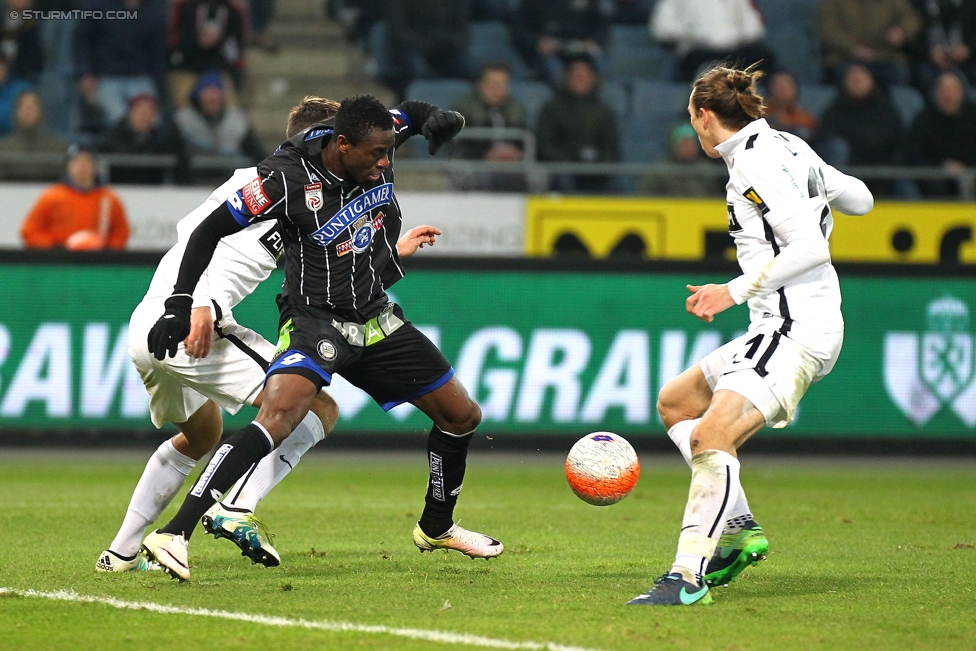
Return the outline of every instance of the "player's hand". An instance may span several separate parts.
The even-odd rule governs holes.
[[[185,351],[190,358],[204,358],[209,354],[213,341],[214,329],[213,316],[209,305],[192,309],[190,320],[190,333],[184,340]]]
[[[433,246],[436,240],[436,236],[441,235],[441,231],[434,227],[426,225],[422,225],[406,232],[397,242],[397,251],[400,258],[408,257],[414,254],[418,248],[423,248],[424,245],[428,245]]]
[[[185,295],[169,296],[164,303],[165,311],[150,330],[148,337],[148,349],[159,360],[164,360],[168,353],[171,358],[175,356],[180,342],[185,339],[190,332],[192,297]]]
[[[444,110],[438,110],[426,120],[421,129],[421,133],[429,142],[429,155],[434,155],[442,145],[450,140],[461,131],[465,123],[464,117],[456,111]]]
[[[708,284],[704,286],[697,286],[687,285],[687,290],[693,294],[686,299],[686,311],[708,323],[712,322],[715,315],[735,305],[734,301],[726,285]]]

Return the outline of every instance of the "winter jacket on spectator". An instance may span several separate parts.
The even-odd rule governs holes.
[[[93,0],[86,9],[102,11],[138,11],[138,20],[79,20],[74,45],[76,72],[79,77],[90,75],[97,77],[150,77],[162,88],[162,82],[166,67],[166,15],[161,0]]]
[[[874,53],[871,62],[886,63],[893,62],[904,63],[907,59],[902,47],[895,47],[889,40],[889,30],[893,27],[901,28],[907,45],[915,41],[920,34],[922,25],[918,14],[908,0],[824,0],[820,6],[819,33],[822,45],[822,61],[825,69],[830,69],[847,60],[864,58],[857,54],[859,46],[868,48]]]
[[[537,54],[536,47],[542,37],[551,37],[563,43],[578,41],[592,41],[601,46],[606,44],[610,21],[613,11],[613,3],[606,0],[522,0],[520,11],[514,29],[514,38],[515,44],[527,62],[533,62]]]
[[[223,83],[219,75],[211,73],[201,77],[191,97],[191,105],[176,112],[175,119],[181,136],[189,151],[195,153],[230,156],[247,156],[257,161],[266,155],[257,139],[247,114],[238,107],[227,106],[223,93]]]
[[[976,167],[976,104],[967,100],[957,115],[946,115],[934,107],[928,106],[916,117],[908,138],[907,151],[907,162],[912,165],[931,166],[940,166],[950,160],[958,161],[969,167]]]
[[[614,162],[620,160],[620,150],[618,126],[614,110],[600,99],[597,92],[581,97],[562,91],[542,107],[539,117],[537,133],[537,148],[539,161],[594,162]]]
[[[239,0],[176,0],[171,9],[167,37],[170,54],[170,67],[202,73],[214,70],[240,70],[244,64],[244,48],[249,32],[249,22],[247,5]]]
[[[658,42],[674,44],[679,55],[695,49],[731,51],[743,45],[759,41],[765,37],[765,27],[761,15],[750,0],[659,0],[654,7],[650,22],[651,36]]]
[[[17,0],[6,4],[5,10],[0,18],[0,49],[9,60],[11,65],[11,76],[36,83],[44,67],[44,55],[39,32],[37,20],[22,18],[19,11],[34,8],[31,0]]]
[[[876,89],[870,96],[862,100],[855,100],[841,94],[825,112],[821,120],[821,139],[839,138],[846,142],[849,148],[848,165],[888,165],[901,163],[904,140],[904,128],[899,114],[888,95]]]
[[[99,186],[86,190],[81,190],[67,183],[59,183],[44,191],[27,216],[21,228],[21,234],[26,247],[43,249],[66,246],[71,236],[81,231],[105,232],[106,247],[113,249],[123,249],[129,236],[129,231],[125,211],[119,199],[112,190]]]

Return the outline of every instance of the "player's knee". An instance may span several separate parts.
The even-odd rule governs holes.
[[[321,422],[326,436],[330,433],[334,427],[339,415],[339,409],[338,405],[331,395],[324,391],[320,391],[313,403],[311,409]]]
[[[451,434],[460,435],[472,432],[481,424],[482,414],[479,404],[469,398],[465,410],[460,410],[450,418],[450,422],[444,424],[443,429]]]

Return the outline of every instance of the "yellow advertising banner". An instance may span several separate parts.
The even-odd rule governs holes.
[[[551,256],[560,238],[574,237],[596,258],[607,257],[627,235],[640,237],[649,259],[694,260],[709,257],[734,257],[729,238],[726,205],[721,200],[531,197],[526,204],[526,253],[531,256]],[[976,203],[879,202],[869,215],[857,217],[834,213],[835,224],[831,240],[833,260],[846,262],[935,263],[947,258],[976,265]]]

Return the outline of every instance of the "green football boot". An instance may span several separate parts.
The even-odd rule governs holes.
[[[769,548],[769,543],[761,527],[754,520],[749,520],[739,532],[722,535],[714,554],[708,564],[703,578],[706,584],[713,587],[719,585],[727,585],[749,566],[755,565],[761,561],[766,559]]]

